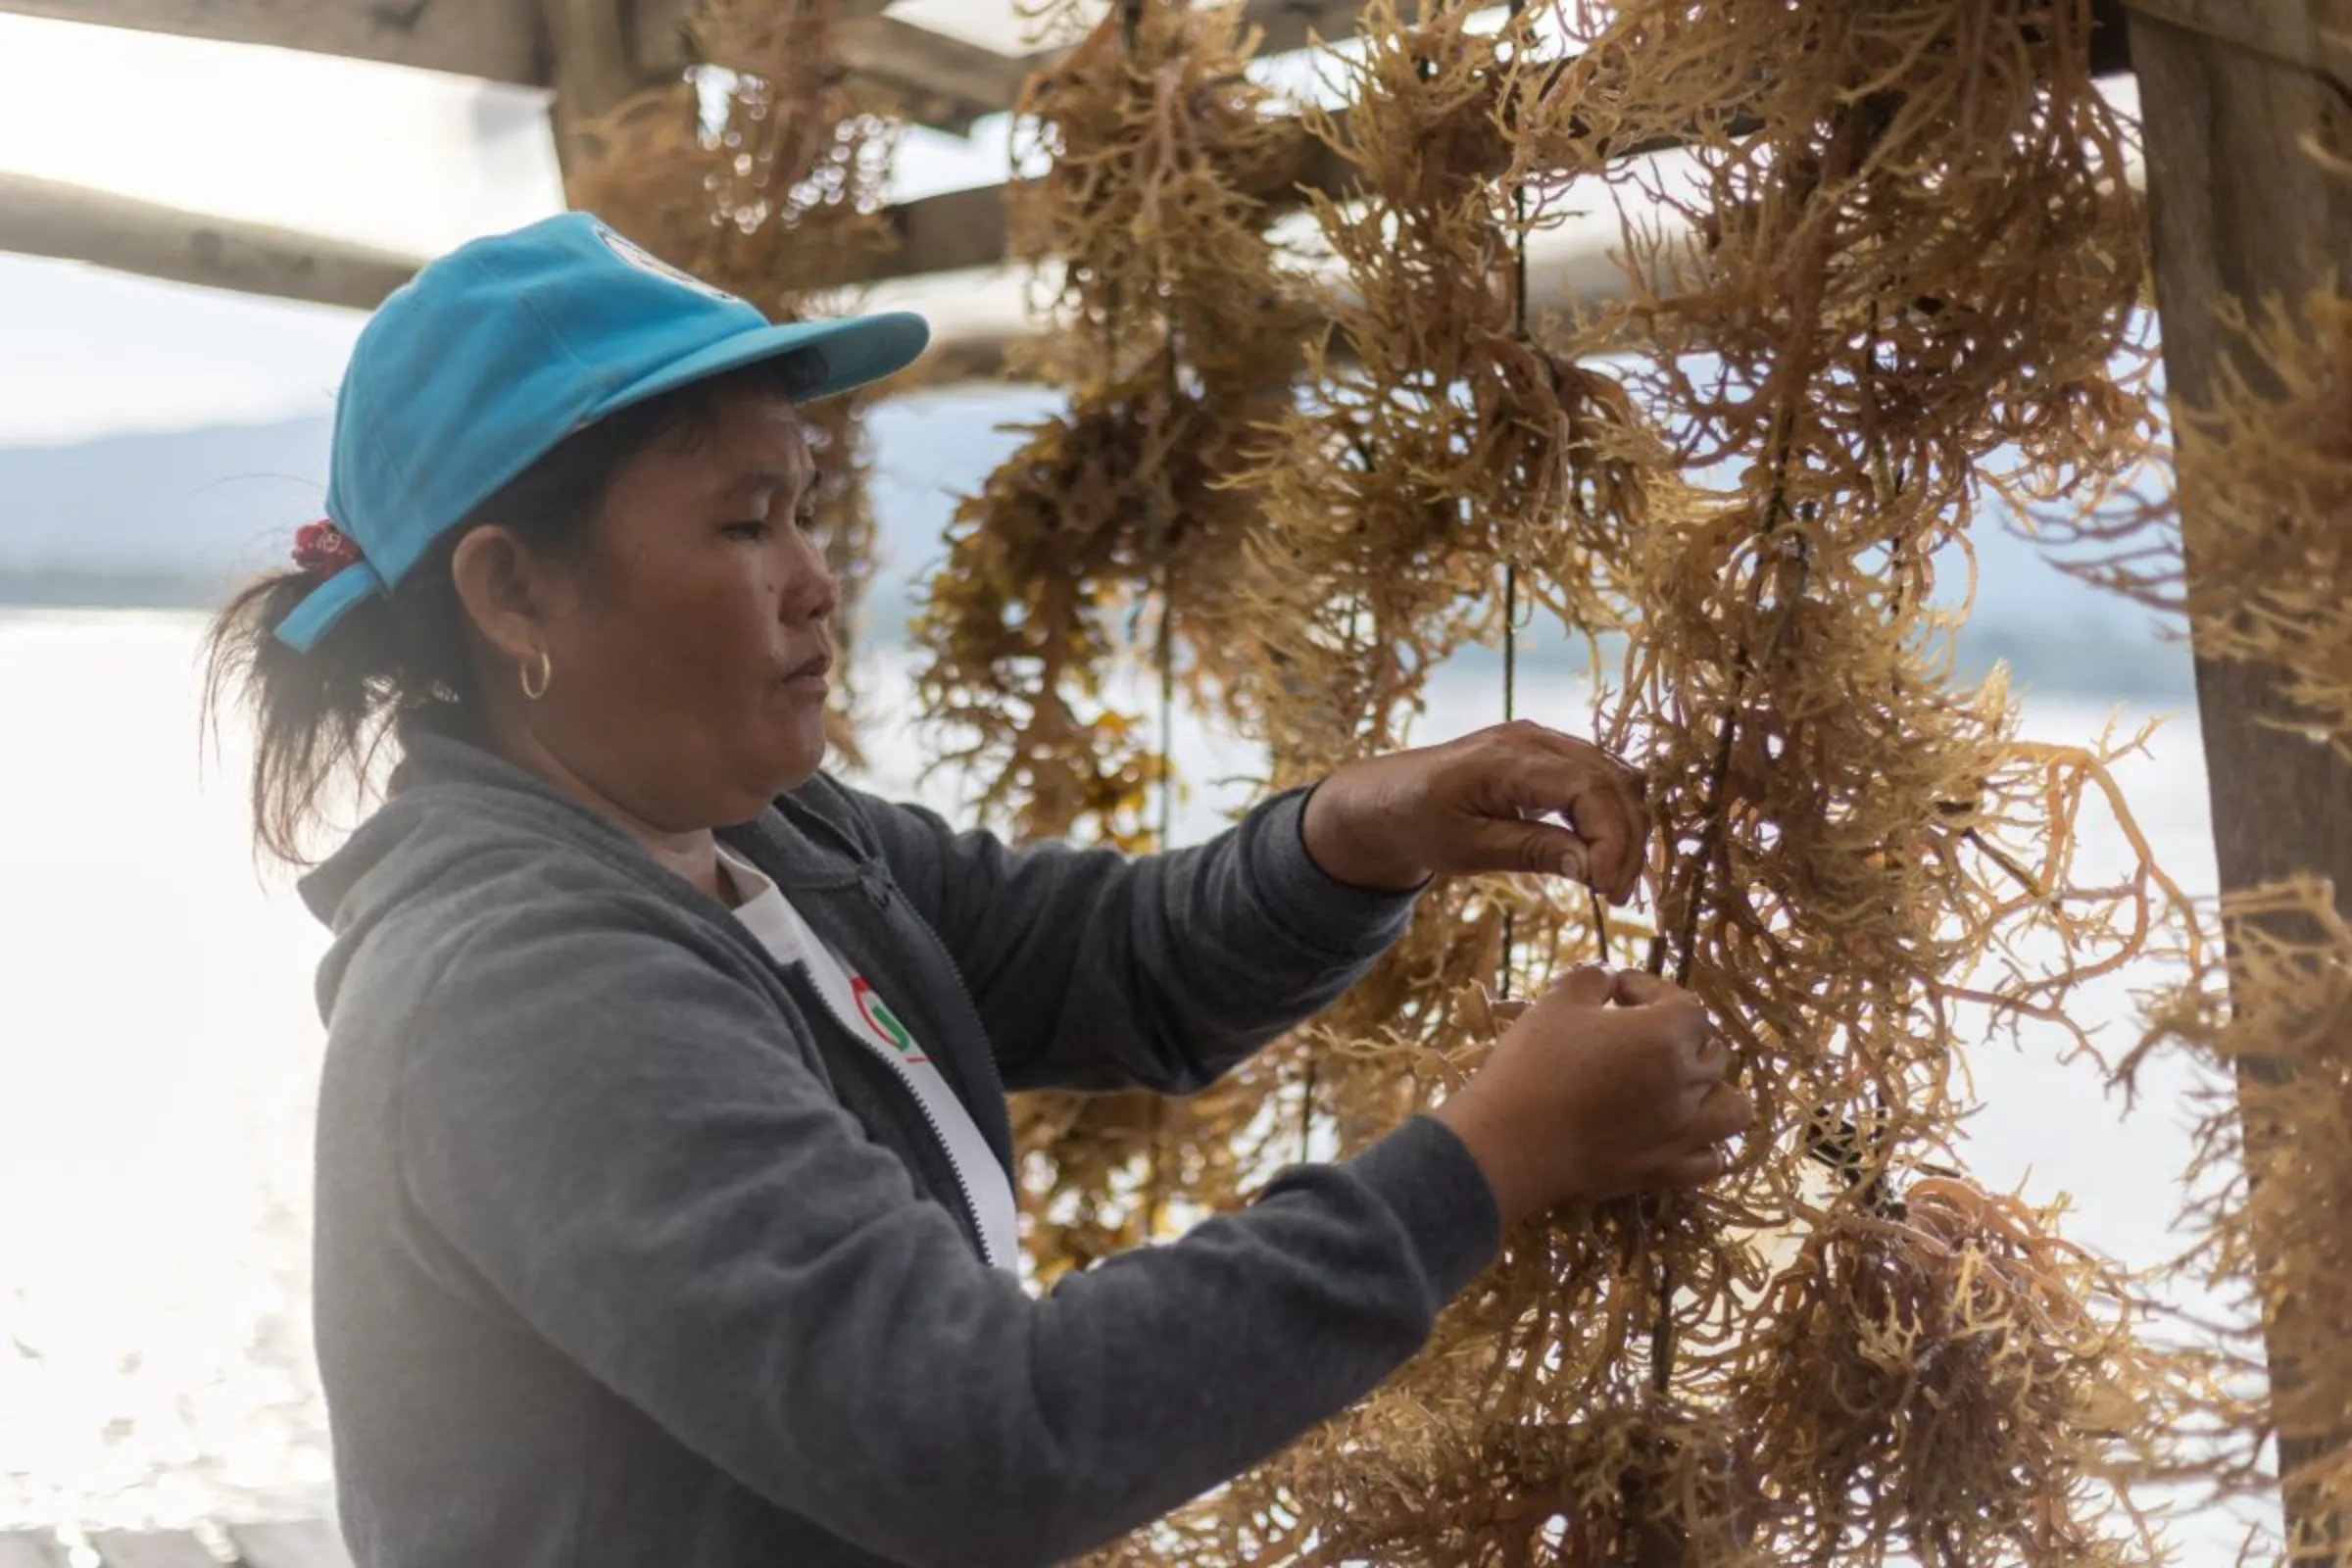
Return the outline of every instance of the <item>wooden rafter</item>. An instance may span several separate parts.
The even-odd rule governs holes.
[[[384,3],[380,0],[0,0],[0,12],[232,43],[267,45],[532,85],[546,85],[539,21],[529,0],[476,0],[466,4]]]
[[[879,112],[894,113],[913,122],[961,134],[981,118],[1009,109],[1034,62],[1004,54],[882,14],[885,0],[837,0],[836,42],[854,93]],[[691,25],[701,0],[636,0],[634,30],[641,69],[647,79],[662,79],[705,58]]]
[[[855,82],[881,89],[885,97],[897,97],[906,118],[912,122],[961,134],[981,118],[1011,109],[1032,68],[1030,63],[884,15],[847,21],[838,25],[836,46]]]
[[[185,281],[368,310],[418,264],[327,238],[246,224],[36,181],[19,181],[0,212],[0,246]],[[464,34],[460,23],[427,21],[438,12],[478,29],[496,8],[411,7],[400,29],[383,21],[390,8],[365,9],[347,0],[0,0],[0,8],[128,24],[133,15],[209,36],[241,35],[303,21],[316,47],[418,65],[445,56]],[[952,192],[899,204],[887,215],[900,243],[840,275],[808,279],[809,287],[872,284],[1004,267],[1011,258],[1004,186]],[[588,41],[585,50],[566,48],[578,73],[566,94],[587,115],[609,105],[630,77],[623,56],[669,48],[674,71],[690,47],[673,37],[662,45],[646,29],[677,31],[699,0],[529,0],[546,11],[541,36]],[[1293,208],[1309,192],[1345,195],[1350,169],[1330,147],[1301,131],[1255,195],[1272,210]],[[1256,0],[1270,49],[1289,47],[1352,25],[1362,6],[1353,0]],[[837,0],[853,27],[882,22],[883,0]],[[2108,65],[2120,64],[2120,25],[2105,30]],[[956,56],[941,55],[930,68],[938,79],[953,74]],[[1665,150],[1675,141],[1620,149],[1621,156]],[[2103,20],[2116,9],[2114,0],[2093,0]],[[980,334],[992,340],[1009,330],[1001,322]],[[1589,277],[1575,286],[1582,297],[1594,298]],[[984,346],[974,363],[997,358]],[[887,40],[890,28],[865,34]]]
[[[0,0],[1,12],[331,54],[541,87],[554,85],[553,51],[537,0],[472,0],[466,4],[370,0]],[[1058,57],[1058,49],[1012,57],[885,15],[888,0],[836,0],[843,23],[840,44],[856,89],[875,105],[931,127],[965,132],[977,120],[1009,110],[1027,74]],[[638,82],[664,80],[698,59],[690,24],[701,0],[606,0]],[[1282,53],[1353,32],[1363,0],[1249,0],[1247,18],[1263,32],[1262,53]],[[2097,0],[2100,12],[2114,10],[2113,0]],[[2105,32],[2120,47],[2121,27]]]
[[[553,41],[538,0],[469,0],[466,4],[370,0],[0,0],[1,12],[229,42],[289,48],[542,87],[555,85]],[[1005,55],[885,14],[887,0],[839,0],[841,52],[859,96],[918,123],[961,133],[982,118],[1009,110],[1027,74],[1060,54]],[[690,24],[701,0],[598,0],[637,84],[666,79],[698,59]],[[1336,37],[1352,30],[1362,0],[1250,0],[1249,19],[1264,30],[1266,53],[1302,48],[1315,36]],[[576,28],[592,19],[583,8],[571,19]]]
[[[0,173],[0,251],[76,261],[142,275],[315,304],[370,310],[416,272],[420,259],[341,240],[200,214],[102,191],[17,174]]]
[[[1259,55],[1271,55],[1305,49],[1317,41],[1335,41],[1355,32],[1365,0],[1250,0],[1244,10],[1247,21],[1260,30]],[[1032,69],[1054,62],[1063,51],[1051,48],[1029,56],[1025,63]]]

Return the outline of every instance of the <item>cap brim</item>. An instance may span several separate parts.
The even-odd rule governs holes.
[[[316,586],[273,630],[277,639],[298,651],[308,652],[325,632],[360,601],[385,591],[382,580],[369,564],[362,561],[350,564]]]
[[[811,402],[847,393],[899,372],[919,359],[929,342],[929,326],[922,317],[902,312],[856,318],[772,325],[744,332],[676,362],[610,396],[590,411],[583,422],[590,422],[667,392],[749,366],[789,357],[806,357],[810,363],[807,389],[796,391],[796,402]]]

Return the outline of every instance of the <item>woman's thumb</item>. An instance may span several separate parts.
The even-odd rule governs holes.
[[[1582,883],[1589,877],[1590,848],[1571,830],[1548,822],[1529,821],[1497,825],[1503,843],[1497,844],[1497,868],[1508,868],[1541,875],[1557,875]]]
[[[1570,1004],[1591,1006],[1602,1006],[1610,1002],[1616,987],[1616,977],[1613,971],[1603,966],[1588,964],[1574,968],[1552,985],[1551,994]]]

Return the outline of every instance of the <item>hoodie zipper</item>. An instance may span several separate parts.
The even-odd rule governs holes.
[[[886,862],[875,845],[840,827],[825,816],[795,803],[794,815],[805,817],[804,830],[815,829],[845,849],[858,867],[858,878],[878,909],[890,908],[895,886],[888,873]],[[989,1035],[962,970],[931,922],[911,901],[904,901],[906,912],[926,935],[952,976],[977,1039],[985,1046]],[[992,1049],[981,1052],[987,1071],[988,1085],[1003,1102],[1006,1092]]]
[[[1009,1266],[1010,1260],[996,1257],[968,1177],[905,1064],[893,1058],[887,1061],[906,1089],[950,1167],[984,1259],[992,1266]],[[931,943],[953,980],[981,1050],[989,1087],[1003,1102],[1004,1088],[978,1005],[959,965],[930,921],[910,901],[898,901]],[[808,823],[846,849],[858,866],[857,880],[879,911],[888,912],[894,902],[895,886],[874,848],[816,812],[807,812]],[[1017,1212],[1018,1187],[1012,1189]],[[851,1032],[835,1018],[844,1034]],[[829,1018],[832,1008],[822,1007]]]
[[[987,1070],[989,1084],[1002,1102],[1005,1093],[1002,1077],[993,1050],[989,1048],[987,1030],[967,982],[954,956],[927,917],[909,902],[906,906],[907,913],[929,939],[955,982],[956,992],[963,1004],[976,1038],[984,1046],[981,1052]]]
[[[837,1017],[832,1006],[825,1003],[817,983],[806,964],[786,965],[762,949],[761,956],[771,969],[787,979],[794,968],[802,971],[801,977],[811,991],[819,992],[816,1008],[842,1036],[849,1038],[863,1054],[883,1060],[911,1101],[954,1178],[959,1200],[983,1260],[993,1267],[1004,1266],[992,1248],[969,1179],[934,1112],[917,1087],[909,1066],[865,1042]]]
[[[906,1083],[951,1166],[985,1257],[996,1267],[1010,1263],[995,1257],[989,1246],[987,1231],[968,1178],[924,1101],[911,1082],[911,1071],[894,1059],[891,1064]],[[967,983],[929,922],[910,903],[906,909],[940,953],[976,1029],[976,1035],[985,1045],[986,1035]],[[868,876],[870,861],[860,870],[860,878],[877,909],[887,913],[894,902],[894,890],[884,871]],[[1002,1099],[1001,1079],[996,1075],[993,1054],[985,1051],[992,1081]]]
[[[969,1179],[933,1111],[915,1084],[909,1067],[895,1058],[885,1057],[887,1062],[908,1093],[954,1177],[958,1195],[984,1261],[993,1267],[1004,1267],[1006,1261],[996,1256]],[[883,1054],[860,1042],[860,1047],[876,1056]]]

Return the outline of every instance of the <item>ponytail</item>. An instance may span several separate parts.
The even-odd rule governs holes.
[[[216,738],[230,708],[246,709],[254,738],[249,785],[256,846],[270,858],[293,866],[312,863],[304,843],[338,786],[365,778],[402,702],[404,662],[392,601],[376,597],[354,606],[311,650],[301,652],[276,639],[275,630],[322,580],[302,569],[267,575],[241,590],[215,618],[205,641],[205,723]]]

